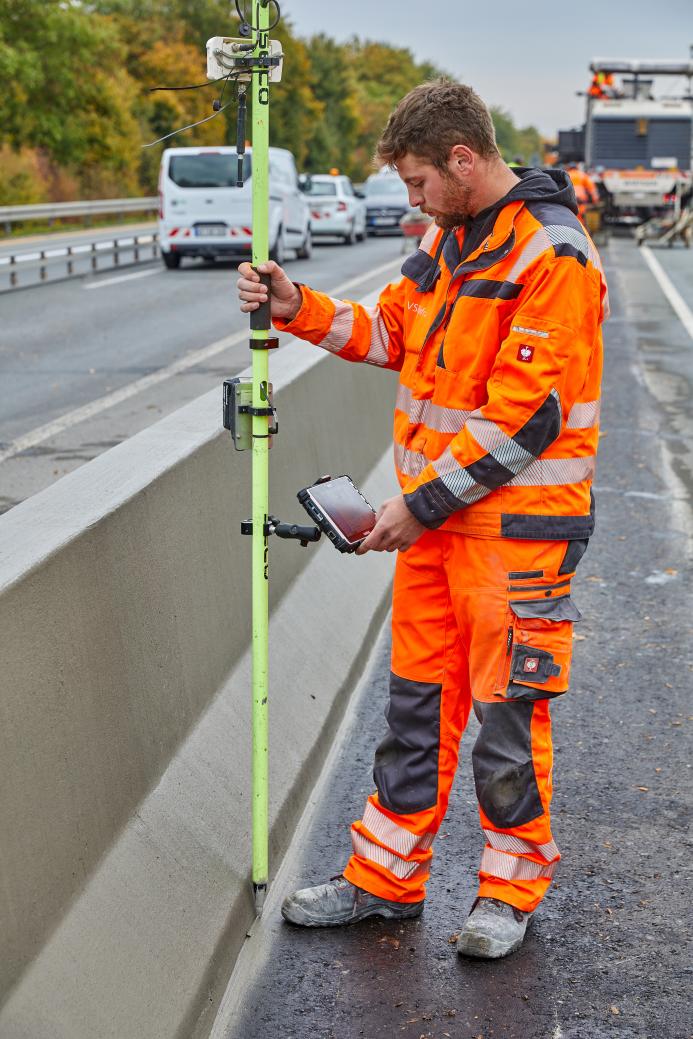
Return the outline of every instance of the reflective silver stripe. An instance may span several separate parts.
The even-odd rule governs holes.
[[[577,483],[593,478],[596,465],[596,456],[582,456],[582,457],[562,459],[540,459],[533,462],[518,475],[512,478],[506,486],[557,486]]]
[[[518,277],[525,268],[551,246],[552,243],[545,229],[541,227],[533,234],[524,247],[513,267],[507,276],[509,281],[516,281]]]
[[[472,412],[468,410],[450,408],[435,404],[429,399],[418,399],[413,397],[410,389],[400,383],[398,389],[395,407],[408,415],[409,421],[411,425],[422,424],[432,430],[445,433],[455,434],[461,431]]]
[[[555,245],[568,244],[580,251],[587,258],[592,258],[590,254],[590,244],[586,235],[577,229],[561,225],[548,225],[538,229],[525,245],[516,262],[507,276],[508,281],[517,281],[518,277],[525,268],[537,258],[548,248]]]
[[[593,401],[578,403],[574,404],[569,413],[565,428],[592,428],[598,424],[600,413],[601,401]]]
[[[562,225],[546,225],[544,229],[550,240],[552,245],[568,244],[583,254],[586,260],[589,258],[589,242],[585,233],[575,228]]]
[[[535,456],[519,445],[496,424],[483,416],[482,410],[475,410],[467,421],[467,428],[477,442],[502,465],[513,473],[517,474],[535,460]]]
[[[495,850],[520,854],[539,854],[549,862],[560,857],[558,848],[553,840],[545,844],[539,845],[509,834],[505,834],[490,830],[484,830],[485,835],[491,847]]]
[[[435,835],[431,833],[420,835],[414,834],[397,824],[382,813],[369,801],[366,805],[362,821],[365,828],[377,839],[402,856],[407,857],[417,848],[421,850],[426,850],[431,847]]]
[[[438,405],[431,404],[428,414],[424,419],[424,423],[429,429],[444,433],[455,434],[460,432],[464,427],[472,411],[445,407]]]
[[[509,854],[486,847],[482,855],[480,871],[505,880],[533,880],[553,877],[557,864],[553,862],[546,865],[542,865],[524,858],[519,858]]]
[[[412,398],[412,392],[410,388],[399,382],[397,391],[395,407],[399,410],[409,414],[409,408]]]
[[[388,363],[389,359],[388,345],[389,341],[389,335],[378,306],[362,308],[371,319],[371,343],[365,361],[373,365],[382,366]]]
[[[416,861],[410,862],[405,860],[377,844],[369,840],[360,833],[352,828],[352,841],[354,854],[359,855],[383,867],[400,879],[404,880],[412,878],[421,869],[422,863]]]
[[[461,501],[467,504],[472,504],[491,492],[491,489],[480,485],[465,468],[461,467],[459,462],[452,454],[451,449],[447,448],[440,457],[431,463],[436,473],[451,493]]]
[[[395,443],[394,448],[394,458],[397,469],[404,475],[411,477],[417,477],[429,463],[429,460],[420,452],[409,450],[399,443]]]
[[[330,298],[335,310],[330,329],[319,345],[333,353],[338,353],[344,348],[351,338],[353,330],[354,318],[353,306],[340,300]]]
[[[516,332],[523,335],[528,335],[541,338],[550,338],[550,334],[548,331],[540,330],[519,325],[514,325],[510,328],[512,332]]]

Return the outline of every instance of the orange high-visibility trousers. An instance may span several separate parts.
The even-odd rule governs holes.
[[[551,835],[552,752],[549,700],[567,690],[572,646],[572,623],[580,617],[570,597],[570,582],[587,541],[524,541],[428,530],[406,553],[398,553],[393,598],[393,638],[387,735],[376,751],[374,773],[377,792],[368,798],[363,818],[352,825],[353,854],[343,874],[350,882],[388,900],[411,902],[424,898],[432,857],[431,847],[445,815],[458,758],[459,743],[472,706],[481,726],[471,755],[481,824],[486,840],[481,859],[478,895],[500,899],[524,911],[532,911],[547,891],[560,855]]]

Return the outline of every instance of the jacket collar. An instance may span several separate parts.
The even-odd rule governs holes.
[[[518,214],[525,204],[523,200],[518,200],[505,205],[499,212],[491,232],[469,256],[462,263],[458,263],[453,272],[453,278],[459,274],[484,269],[501,260],[513,247],[515,238],[514,231],[514,223]]]

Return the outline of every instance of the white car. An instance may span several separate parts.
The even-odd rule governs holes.
[[[244,157],[243,186],[237,187],[238,156],[235,148],[224,146],[216,148],[191,147],[166,149],[162,156],[159,180],[159,231],[162,259],[167,268],[177,268],[185,256],[213,259],[250,254],[252,247],[252,149],[248,148]],[[269,229],[270,257],[282,264],[288,249],[294,249],[300,258],[310,258],[312,246],[310,210],[300,189],[293,155],[285,149],[269,148],[270,178]]]
[[[366,206],[364,201],[355,194],[353,186],[349,178],[343,175],[316,174],[306,176],[304,190],[310,207],[312,232],[314,238],[320,236],[335,236],[343,238],[346,243],[351,245],[358,241],[363,241],[366,235]]]

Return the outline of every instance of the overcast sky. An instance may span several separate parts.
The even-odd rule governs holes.
[[[283,16],[288,17],[301,37],[322,31],[341,42],[355,35],[409,48],[419,60],[429,60],[477,90],[488,104],[505,107],[519,125],[534,124],[548,136],[583,121],[584,100],[575,96],[575,90],[584,90],[589,81],[588,64],[593,57],[688,60],[693,38],[693,0],[579,0],[575,2],[539,0],[478,0],[474,4],[460,0],[355,0],[280,0]],[[679,80],[675,85],[681,89],[686,82]]]

